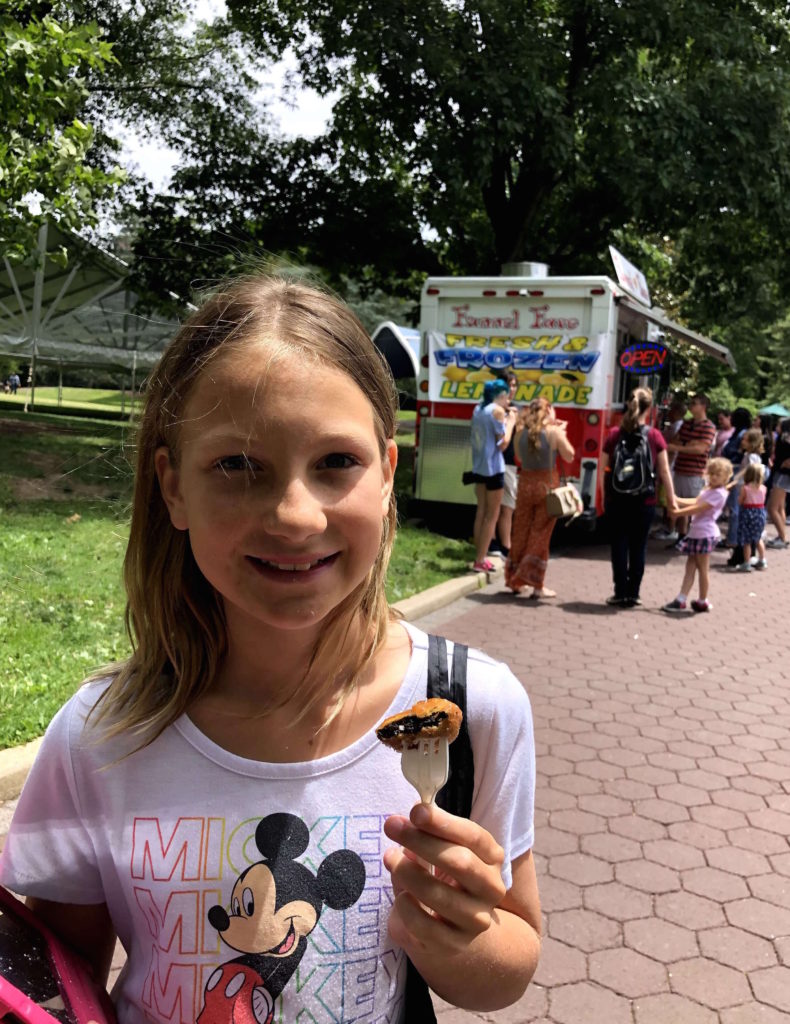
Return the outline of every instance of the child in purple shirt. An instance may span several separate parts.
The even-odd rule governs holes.
[[[684,514],[693,516],[687,534],[683,539],[681,550],[688,555],[681,589],[676,598],[663,606],[663,610],[672,613],[682,613],[687,611],[688,598],[698,571],[699,575],[699,599],[691,602],[693,612],[708,612],[713,606],[708,600],[710,552],[714,549],[721,536],[717,522],[726,502],[728,494],[727,485],[732,475],[732,465],[728,458],[714,458],[708,462],[706,470],[707,486],[696,498],[676,498],[676,505]]]

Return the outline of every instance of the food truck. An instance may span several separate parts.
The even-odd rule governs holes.
[[[417,406],[413,492],[419,509],[428,518],[439,511],[444,516],[475,503],[474,487],[463,484],[463,474],[471,468],[470,421],[475,404],[481,400],[484,383],[511,369],[519,380],[514,401],[519,406],[544,396],[568,425],[567,435],[576,452],[572,464],[559,466],[582,495],[585,511],[582,520],[591,526],[602,509],[602,480],[598,465],[608,430],[619,421],[629,391],[641,384],[652,388],[658,405],[669,394],[671,351],[667,343],[671,338],[696,345],[708,355],[734,368],[733,358],[725,347],[668,319],[662,311],[644,304],[636,294],[606,276],[552,277],[543,263],[506,266],[501,277],[428,277],[421,295],[419,337],[391,324],[381,325],[373,338],[393,366],[398,357],[401,370],[416,363]]]

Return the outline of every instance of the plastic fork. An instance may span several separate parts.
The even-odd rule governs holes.
[[[423,804],[430,805],[434,803],[437,793],[447,783],[449,772],[449,743],[445,736],[418,740],[416,745],[402,750],[401,763],[403,775],[417,791]]]
[[[446,737],[436,737],[419,740],[415,746],[404,748],[401,755],[401,766],[404,777],[417,791],[423,804],[432,805],[438,792],[447,782],[449,774],[449,744]],[[435,865],[420,860],[430,875],[435,875]],[[434,914],[429,908],[425,908],[430,914]]]

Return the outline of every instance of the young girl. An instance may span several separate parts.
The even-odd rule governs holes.
[[[693,612],[706,612],[712,609],[712,605],[708,600],[710,554],[721,536],[716,522],[727,500],[727,485],[732,473],[732,464],[727,458],[714,458],[708,462],[706,471],[707,487],[695,498],[675,498],[675,507],[681,509],[684,515],[693,516],[681,550],[687,554],[687,558],[684,576],[680,591],[676,598],[662,607],[664,611],[672,613],[686,612],[688,599],[696,574],[699,573],[699,599],[691,602]]]
[[[766,522],[766,510],[765,506],[767,489],[764,483],[764,471],[762,463],[751,463],[746,467],[743,477],[743,485],[738,499],[740,508],[738,541],[743,547],[744,562],[737,567],[737,571],[749,573],[752,569],[751,559],[753,546],[756,548],[757,558],[754,569],[762,570],[767,567],[765,556],[765,545],[762,537]]]
[[[760,429],[752,427],[744,432],[739,443],[740,462],[729,488],[732,493],[736,513],[734,518],[735,522],[735,529],[733,536],[736,543],[731,555],[726,564],[726,568],[732,571],[739,570],[742,565],[748,564],[748,560],[744,560],[743,547],[739,539],[740,531],[740,525],[741,491],[743,484],[744,475],[748,466],[762,464],[762,455],[764,451],[764,438]]]
[[[470,651],[467,714],[475,759],[472,821],[418,804],[395,754],[378,742],[373,729],[381,719],[425,697],[428,637],[391,614],[383,587],[395,530],[396,400],[393,382],[361,324],[342,303],[305,285],[275,278],[235,282],[211,297],[179,331],[149,383],[138,440],[131,532],[124,568],[133,651],[129,660],[85,685],[53,719],[18,805],[0,864],[0,881],[15,891],[106,980],[117,934],[128,959],[114,993],[120,1024],[200,1020],[204,1024],[403,1019],[405,952],[433,990],[460,1007],[490,1011],[519,999],[537,965],[540,915],[533,859],[534,752],[529,701],[507,667]]]

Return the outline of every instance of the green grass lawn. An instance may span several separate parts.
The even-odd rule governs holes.
[[[36,386],[34,398],[35,406],[43,409],[60,404],[65,407],[106,410],[111,411],[120,411],[123,407],[127,413],[131,413],[131,396],[128,390],[123,398],[119,390],[64,387],[59,400],[58,387],[42,387]],[[2,395],[4,402],[13,402],[22,407],[31,400],[31,388],[23,388],[15,395]],[[137,392],[134,397],[134,404],[139,407],[142,403],[142,397]]]
[[[121,583],[121,565],[126,543],[131,474],[128,460],[133,436],[126,425],[42,414],[0,411],[0,726],[0,749],[39,737],[57,708],[72,694],[81,680],[94,668],[127,655],[128,645],[123,626],[124,595]],[[398,532],[388,582],[389,599],[397,601],[464,572],[472,556],[471,545],[407,525]],[[413,437],[405,433],[397,438],[401,460],[396,481],[403,508],[408,505]]]

